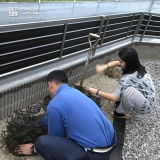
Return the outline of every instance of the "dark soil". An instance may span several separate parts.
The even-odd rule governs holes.
[[[87,96],[91,99],[101,108],[100,97],[95,96],[90,93],[89,92]]]

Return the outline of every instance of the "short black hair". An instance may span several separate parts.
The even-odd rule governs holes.
[[[53,82],[57,84],[61,83],[65,83],[68,84],[68,77],[66,73],[64,71],[60,70],[55,70],[51,72],[50,72],[47,77],[46,79],[47,83],[49,82]]]
[[[138,54],[137,54],[136,50],[130,47],[126,47],[121,50],[120,51],[118,54],[118,55],[126,64],[125,70],[124,68],[122,75],[123,74],[130,74],[135,72],[136,70],[138,73],[138,77],[143,77],[146,72],[145,67],[142,65],[141,64],[139,60]]]

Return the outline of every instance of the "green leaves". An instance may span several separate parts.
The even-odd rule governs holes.
[[[37,138],[41,135],[47,134],[47,128],[39,127],[41,120],[42,119],[44,115],[35,115],[40,111],[41,107],[41,103],[37,105],[32,106],[34,105],[29,106],[22,110],[16,110],[13,115],[8,116],[8,118],[6,122],[7,124],[7,132],[5,132],[4,139],[7,145],[8,149],[11,153],[16,154],[15,151],[15,149],[19,144],[34,143]]]

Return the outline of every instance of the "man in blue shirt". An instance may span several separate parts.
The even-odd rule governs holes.
[[[35,145],[31,143],[27,144],[19,145],[18,153],[21,153],[25,155],[30,155],[36,153],[40,154],[45,160],[108,160],[114,148],[116,143],[114,130],[112,125],[103,113],[95,103],[95,102],[79,91],[73,88],[68,86],[68,78],[66,74],[62,71],[58,70],[53,70],[47,77],[47,83],[48,91],[52,99],[47,107],[47,112],[45,116],[42,121],[42,125],[48,125],[48,135],[41,136],[36,140]]]

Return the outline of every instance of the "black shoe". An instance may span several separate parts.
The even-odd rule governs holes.
[[[131,116],[131,114],[127,114],[119,113],[115,111],[112,111],[111,114],[113,117],[120,118],[129,119]]]

